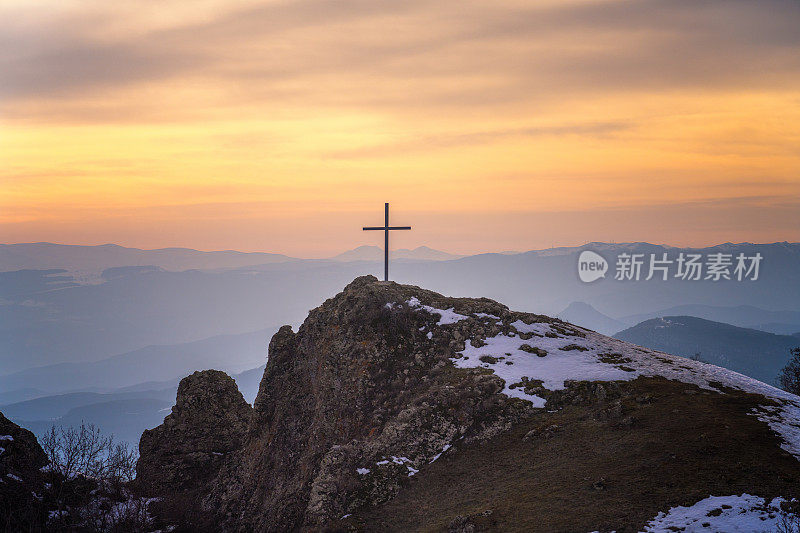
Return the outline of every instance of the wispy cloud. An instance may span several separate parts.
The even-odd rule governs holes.
[[[511,139],[520,139],[544,137],[561,137],[565,136],[605,138],[630,129],[631,124],[620,122],[600,122],[602,123],[575,124],[519,128],[451,134],[429,135],[411,139],[404,139],[391,143],[368,146],[329,153],[328,157],[339,158],[381,157],[396,155],[407,155],[422,151],[438,150],[443,148],[464,147],[496,143]]]
[[[113,241],[115,233],[143,246],[182,244],[201,248],[257,246],[222,243],[227,237],[271,249],[264,235],[284,243],[303,238],[294,228],[316,229],[333,223],[315,210],[321,204],[345,217],[333,226],[350,228],[349,214],[387,200],[415,208],[431,229],[440,212],[463,220],[447,238],[461,230],[492,244],[504,229],[503,213],[521,213],[565,241],[577,241],[600,209],[619,210],[616,239],[710,239],[702,209],[721,211],[735,241],[745,234],[798,234],[784,198],[800,195],[800,132],[800,4],[795,0],[496,0],[351,0],[215,0],[142,2],[137,0],[8,0],[0,5],[0,119],[2,123],[0,211],[4,234],[23,240],[55,240],[47,232]],[[347,243],[331,233],[324,235],[332,248],[346,248]],[[653,231],[653,236],[622,236],[628,229]],[[697,204],[723,198],[724,208]],[[758,198],[759,202],[736,205],[735,198]],[[649,211],[670,222],[669,227],[648,217]],[[471,215],[488,212],[492,225]],[[546,226],[545,212],[562,221]],[[279,222],[293,217],[292,233]],[[408,237],[427,239],[432,229]]]
[[[545,3],[533,6],[511,2],[414,1],[404,2],[368,0],[341,3],[317,0],[242,6],[201,22],[176,20],[168,26],[118,32],[120,37],[97,31],[105,25],[121,24],[112,11],[99,8],[76,9],[38,23],[19,24],[11,9],[0,21],[0,65],[3,71],[0,94],[7,109],[19,100],[79,97],[108,90],[175,81],[210,85],[219,106],[264,105],[277,98],[286,103],[331,106],[491,106],[513,102],[549,101],[611,91],[668,91],[683,88],[771,88],[776,84],[800,81],[800,4],[790,0],[770,0],[762,2],[661,0]],[[114,120],[113,110],[106,110],[107,119]],[[181,113],[180,107],[161,111]]]

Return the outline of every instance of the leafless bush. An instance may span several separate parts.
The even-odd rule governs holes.
[[[50,529],[112,532],[117,531],[145,531],[150,521],[147,508],[149,500],[135,496],[129,489],[126,484],[134,478],[137,453],[124,442],[116,443],[113,436],[104,437],[99,428],[93,425],[81,424],[80,428],[70,427],[53,427],[40,438],[40,442],[50,462],[48,466],[56,510],[50,513],[51,521],[48,525]]]
[[[97,496],[86,506],[80,510],[80,525],[83,530],[101,532],[139,532],[149,531],[152,520],[148,511],[148,504],[154,500],[134,496],[127,491],[123,491],[121,502],[105,496]]]
[[[116,485],[132,480],[135,475],[135,468],[137,457],[136,451],[129,448],[127,443],[115,443],[113,436],[103,437],[99,428],[93,425],[81,424],[80,428],[52,426],[39,440],[50,462],[50,469],[60,474],[66,479],[72,479],[79,475],[92,479],[105,481]]]
[[[800,502],[794,499],[790,501],[784,501],[779,505],[778,516],[776,527],[776,533],[800,533]]]
[[[800,395],[800,347],[790,350],[791,357],[788,363],[781,371],[778,377],[778,383],[780,387],[788,392]]]
[[[800,519],[797,515],[786,513],[781,513],[778,518],[776,529],[776,533],[800,533]]]

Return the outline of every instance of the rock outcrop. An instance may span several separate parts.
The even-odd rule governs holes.
[[[0,412],[0,530],[9,531],[33,528],[45,521],[39,503],[41,499],[43,483],[40,469],[48,463],[47,457],[32,432],[10,421]]]
[[[448,360],[471,334],[501,332],[501,326],[477,317],[472,325],[459,324],[452,335],[436,335],[438,317],[394,304],[425,295],[426,300],[445,302],[435,293],[364,277],[356,280],[341,294],[313,310],[296,334],[286,325],[273,338],[269,347],[269,359],[256,401],[247,447],[253,454],[241,454],[223,467],[205,504],[221,512],[230,526],[275,531],[291,526],[320,526],[359,507],[384,502],[396,494],[403,481],[457,440],[473,441],[494,435],[530,413],[531,406],[496,393],[503,389],[503,381],[485,370],[457,371]],[[459,310],[508,312],[495,302],[465,300],[459,302]]]
[[[18,476],[23,476],[35,471],[47,464],[47,457],[32,432],[13,423],[0,413],[0,449],[4,450],[0,454],[0,473],[7,477],[8,473]]]
[[[252,409],[239,391],[234,380],[222,371],[207,370],[195,373],[182,379],[179,385],[175,405],[163,424],[151,430],[144,431],[140,441],[140,459],[137,464],[137,480],[140,484],[157,487],[161,490],[182,491],[194,488],[214,476],[228,454],[242,446],[251,419]]]
[[[182,381],[175,407],[162,426],[143,434],[138,474],[153,495],[169,498],[177,492],[193,491],[197,507],[217,529],[233,531],[341,530],[544,531],[642,528],[647,519],[672,505],[689,504],[720,490],[757,493],[763,497],[800,497],[800,399],[731,372],[638,347],[544,316],[517,312],[489,299],[448,298],[434,292],[366,277],[355,279],[344,291],[312,311],[296,333],[286,325],[271,339],[267,366],[252,410],[244,404],[231,379],[218,372],[197,373]]]

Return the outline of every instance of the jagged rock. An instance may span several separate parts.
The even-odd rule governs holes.
[[[243,444],[252,413],[251,407],[247,404],[232,378],[223,372],[214,370],[206,370],[195,373],[182,379],[178,387],[176,403],[162,425],[144,432],[140,440],[140,458],[137,464],[137,482],[145,486],[157,487],[161,490],[184,490],[197,487],[200,482],[212,478],[228,454]]]

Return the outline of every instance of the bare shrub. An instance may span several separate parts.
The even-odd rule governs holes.
[[[56,510],[50,512],[50,528],[70,530],[77,529],[89,531],[145,531],[150,521],[147,508],[151,500],[137,497],[126,486],[135,476],[135,467],[138,454],[124,442],[115,442],[113,436],[103,436],[99,428],[91,424],[82,424],[78,428],[53,426],[39,439],[42,447],[50,462],[47,468]]]
[[[800,347],[797,347],[790,350],[791,357],[788,363],[781,371],[778,377],[778,385],[785,391],[800,395]]]
[[[796,515],[783,512],[778,517],[778,521],[776,527],[776,533],[800,533],[800,517]]]
[[[777,521],[776,526],[776,533],[800,533],[800,502],[794,499],[790,501],[784,501],[779,504]]]
[[[137,452],[129,448],[127,442],[115,443],[113,436],[103,437],[100,429],[92,424],[81,424],[80,428],[52,426],[39,440],[50,462],[49,468],[67,479],[72,479],[79,475],[92,479],[118,484],[130,481],[134,478]]]

